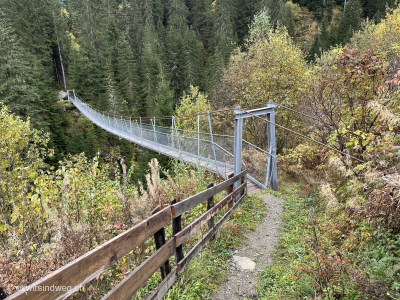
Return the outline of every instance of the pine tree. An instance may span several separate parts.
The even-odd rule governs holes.
[[[237,36],[239,44],[243,44],[248,33],[249,27],[251,23],[253,17],[256,13],[259,7],[259,0],[249,0],[245,1],[239,0],[234,0],[234,26],[235,26],[234,30]]]
[[[361,20],[362,22],[361,15],[362,10],[359,0],[349,0],[345,2],[341,20],[340,21],[338,31],[338,35],[337,39],[338,43],[344,44],[349,42],[355,31],[359,30],[361,27]]]
[[[236,37],[234,31],[234,17],[233,19],[234,8],[232,2],[228,0],[220,0],[216,1],[215,8],[214,21],[213,36],[214,48],[216,49],[223,60],[225,66],[228,63],[231,52],[236,46]]]
[[[163,74],[160,75],[161,78],[158,84],[154,98],[154,116],[170,116],[173,114],[174,102],[174,94],[170,87],[169,83],[164,78]],[[163,125],[170,125],[170,120],[165,121],[161,120]]]
[[[316,56],[319,57],[323,51],[327,50],[332,46],[336,43],[335,42],[330,32],[328,27],[329,25],[328,21],[328,17],[324,17],[323,21],[322,22],[320,33],[316,36],[312,45],[309,51],[308,58],[310,61],[314,60]]]
[[[25,52],[20,45],[16,35],[11,28],[5,18],[4,14],[0,11],[0,98],[9,108],[14,113],[25,118],[30,117],[33,124],[38,127],[43,126],[48,127],[41,116],[43,108],[43,102],[40,96],[39,91],[35,85],[34,74],[32,68],[35,60],[33,56]]]
[[[149,109],[149,105],[153,100],[159,80],[159,75],[162,70],[162,61],[160,57],[160,46],[155,27],[152,12],[152,2],[149,0],[144,0],[144,20],[145,22],[143,32],[141,55],[139,64],[140,66],[139,72],[141,77],[141,96],[137,104],[137,111],[141,116],[152,115],[152,111]]]
[[[193,30],[188,25],[188,18],[189,12],[183,0],[170,0],[169,5],[170,9],[168,17],[168,29],[169,29],[166,41],[166,61],[170,71],[171,85],[175,91],[175,98],[179,99],[183,92],[185,90],[191,85],[200,83],[202,76],[202,71],[204,63],[202,47]]]

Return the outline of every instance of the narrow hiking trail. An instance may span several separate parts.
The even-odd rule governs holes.
[[[272,263],[272,259],[271,255],[279,239],[280,233],[280,229],[283,224],[281,219],[283,212],[283,205],[284,201],[268,194],[258,195],[258,197],[262,198],[267,210],[264,214],[264,221],[258,225],[255,231],[251,231],[246,234],[246,239],[242,245],[234,251],[230,264],[230,268],[227,279],[211,297],[214,300],[257,299],[256,290],[257,279],[264,268]]]

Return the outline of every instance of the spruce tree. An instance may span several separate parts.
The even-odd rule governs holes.
[[[229,0],[221,0],[216,2],[215,7],[214,20],[213,37],[214,47],[218,52],[221,56],[225,65],[228,63],[230,54],[232,50],[236,47],[236,38],[234,30],[234,20],[233,16],[234,12],[233,2]]]
[[[197,38],[201,41],[206,51],[210,51],[210,41],[212,36],[213,24],[214,21],[213,16],[212,6],[213,0],[192,0],[190,1],[186,1],[190,7],[189,19],[189,23],[192,28],[196,34]]]
[[[157,87],[156,92],[154,98],[154,116],[170,116],[173,114],[174,104],[174,94],[170,87],[169,83],[165,79],[163,73],[159,76],[161,77]],[[170,121],[161,120],[162,125],[170,125]]]
[[[319,57],[323,51],[327,50],[336,43],[329,29],[328,17],[324,17],[323,21],[322,22],[320,33],[316,36],[308,54],[308,60],[312,61],[313,60],[318,56]]]
[[[253,16],[256,14],[259,7],[258,0],[249,0],[245,1],[239,0],[234,0],[234,24],[235,28],[234,29],[238,39],[238,44],[243,44],[244,41],[248,33],[249,27],[249,23],[250,25],[253,18]]]
[[[271,23],[273,24],[275,28],[278,26],[285,26],[290,36],[294,37],[294,24],[293,17],[290,10],[288,9],[286,5],[285,6],[286,1],[282,0],[266,0],[265,3],[265,7],[268,11],[271,19]]]
[[[349,42],[355,31],[359,30],[361,27],[361,20],[362,22],[361,15],[362,10],[359,0],[348,0],[344,5],[342,16],[339,24],[338,33],[337,39],[338,43],[344,44]]]
[[[234,9],[232,1],[226,0],[215,1],[214,23],[213,30],[213,38],[212,36],[214,52],[210,62],[210,66],[208,70],[208,76],[207,89],[210,90],[214,88],[220,80],[223,70],[229,61],[230,54],[237,44],[237,39],[234,30],[234,16],[233,18]]]
[[[42,117],[43,103],[38,89],[35,85],[34,74],[32,66],[35,64],[35,58],[31,55],[25,52],[20,45],[17,37],[5,18],[4,14],[0,10],[0,98],[9,108],[14,113],[25,118],[30,117],[33,124],[38,127],[47,126]]]
[[[203,64],[204,65],[202,46],[196,36],[194,31],[188,25],[188,19],[189,12],[183,0],[170,0],[169,5],[170,10],[168,16],[168,33],[166,41],[166,61],[170,71],[171,85],[175,91],[175,98],[178,99],[189,86],[195,84],[201,84]]]
[[[142,44],[144,21],[143,13],[141,5],[142,1],[140,0],[123,0],[119,6],[117,13],[117,20],[120,31],[123,35],[124,39],[127,43],[131,52],[132,52],[136,61],[140,61],[140,56]]]
[[[152,13],[152,1],[148,0],[144,0],[144,21],[143,36],[141,50],[141,55],[139,64],[140,68],[139,71],[141,78],[141,96],[137,104],[137,111],[141,116],[152,115],[153,112],[149,105],[153,100],[159,80],[159,75],[163,69],[160,51],[160,45],[157,34]]]

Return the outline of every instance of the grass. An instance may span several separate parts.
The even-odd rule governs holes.
[[[311,281],[306,275],[298,281],[303,262],[311,259],[311,253],[307,253],[305,245],[309,232],[307,214],[305,208],[307,204],[295,195],[300,189],[296,187],[287,192],[274,192],[275,196],[286,200],[284,206],[285,212],[283,217],[284,225],[282,232],[281,238],[274,252],[274,264],[264,270],[260,277],[259,283],[260,287],[258,292],[261,299],[287,299],[296,298],[296,296],[305,297],[314,295],[313,291]]]
[[[398,278],[399,246],[400,240],[399,235],[372,229],[370,225],[364,222],[352,219],[340,204],[337,208],[327,208],[326,203],[316,192],[305,196],[301,195],[302,186],[297,185],[278,192],[274,192],[275,196],[286,200],[284,205],[285,211],[283,218],[285,224],[282,230],[281,238],[273,254],[274,263],[263,271],[259,279],[258,293],[259,299],[267,300],[274,299],[305,299],[326,300],[341,299],[345,300],[356,299],[400,299],[399,291]]]

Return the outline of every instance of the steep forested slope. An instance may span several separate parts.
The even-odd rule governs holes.
[[[1,24],[4,36],[0,46],[0,50],[10,57],[3,56],[1,77],[3,85],[0,91],[1,98],[14,112],[23,117],[30,117],[34,126],[51,132],[51,147],[56,148],[56,154],[63,152],[77,153],[84,151],[91,157],[99,148],[106,149],[110,146],[120,144],[86,123],[77,123],[71,115],[63,114],[55,99],[55,91],[66,88],[75,89],[84,100],[103,111],[110,114],[136,116],[171,115],[181,95],[190,85],[197,86],[203,91],[210,90],[218,81],[222,70],[229,60],[230,52],[246,38],[249,23],[261,4],[258,0],[244,1],[212,0],[192,1],[177,0],[161,1],[157,0],[91,1],[80,0],[58,1],[53,0],[39,1],[16,1],[0,0]],[[100,139],[100,145],[92,142]],[[57,154],[55,161],[61,157]]]
[[[386,5],[393,5],[393,0],[383,1],[352,0],[346,1],[287,1],[255,0],[244,1],[234,0],[203,1],[183,0],[95,0],[68,0],[22,1],[0,0],[0,20],[3,33],[0,50],[3,54],[0,75],[2,82],[0,96],[12,111],[23,117],[30,117],[33,125],[51,133],[49,146],[55,149],[54,164],[60,159],[62,153],[79,153],[83,151],[91,158],[99,149],[106,153],[118,146],[122,154],[130,158],[133,154],[128,144],[119,141],[86,122],[77,122],[77,116],[62,112],[63,105],[55,102],[56,91],[67,88],[75,89],[84,100],[106,113],[130,116],[172,115],[183,94],[191,85],[208,94],[217,87],[232,52],[238,46],[243,47],[248,37],[248,29],[254,15],[263,8],[267,9],[273,27],[285,26],[290,36],[302,45],[303,50],[310,48],[309,59],[313,59],[323,51],[333,45],[348,42],[354,31],[360,28],[362,18],[372,18],[377,22],[384,14]]]

